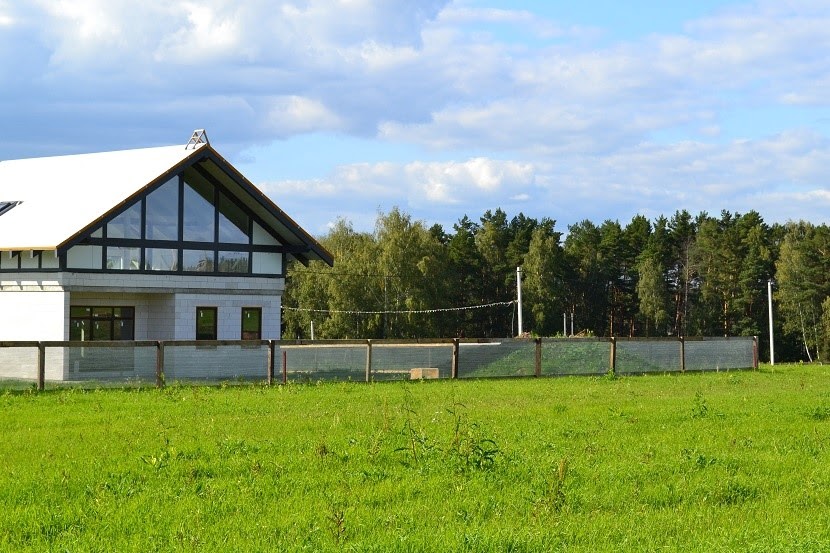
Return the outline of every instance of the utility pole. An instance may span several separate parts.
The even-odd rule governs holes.
[[[522,337],[523,331],[523,324],[522,301],[522,283],[521,279],[522,273],[521,267],[517,267],[516,271],[517,281],[517,294],[518,316],[518,335]]]
[[[770,364],[774,366],[774,347],[773,324],[773,316],[772,293],[772,280],[768,279],[768,301],[769,323],[769,333],[770,355]]]

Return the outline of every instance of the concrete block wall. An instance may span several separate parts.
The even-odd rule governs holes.
[[[188,275],[170,275],[136,274],[126,271],[122,273],[61,273],[60,283],[69,290],[86,291],[98,290],[107,291],[118,291],[138,293],[160,291],[176,292],[191,291],[245,293],[281,295],[284,290],[285,280],[281,278],[253,277],[232,277]]]
[[[175,294],[175,338],[182,340],[194,340],[196,329],[196,307],[216,307],[218,319],[217,330],[217,339],[224,340],[241,340],[241,311],[243,307],[260,307],[262,311],[262,339],[280,339],[280,321],[281,297],[273,295],[207,294]]]
[[[70,294],[70,306],[97,306],[116,307],[123,306],[135,308],[135,332],[134,339],[139,340],[164,340],[173,338],[173,294],[139,294],[104,292],[75,292]]]

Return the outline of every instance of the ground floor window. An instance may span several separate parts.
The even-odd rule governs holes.
[[[247,307],[242,308],[241,317],[241,338],[244,340],[261,340],[262,332],[262,309],[258,307]]]
[[[196,340],[217,340],[217,307],[196,307]]]
[[[82,341],[97,340],[134,340],[135,318],[135,308],[119,306],[106,307],[98,306],[71,306],[70,311],[70,340]]]

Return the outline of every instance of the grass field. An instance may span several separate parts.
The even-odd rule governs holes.
[[[757,371],[618,378],[594,377],[312,385],[215,387],[0,393],[0,510],[0,550],[9,551],[644,551],[830,551],[830,370],[825,366],[778,366]]]

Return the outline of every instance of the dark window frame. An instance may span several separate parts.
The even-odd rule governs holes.
[[[218,307],[214,306],[196,306],[195,323],[195,332],[196,330],[195,339],[198,340],[218,340]],[[203,317],[199,316],[203,312],[213,312],[213,325],[212,332],[209,337],[206,337],[204,333],[200,336],[200,328],[199,319]]]
[[[164,180],[118,211],[107,215],[96,230],[101,230],[101,237],[86,236],[69,247],[82,245],[101,246],[101,268],[89,268],[67,267],[67,249],[59,253],[59,270],[77,272],[204,276],[279,278],[284,278],[287,261],[286,256],[292,254],[303,254],[309,249],[305,246],[254,244],[254,222],[260,226],[278,242],[283,242],[255,212],[251,210],[215,178],[197,166],[192,166],[190,176],[203,180],[213,188],[214,226],[214,240],[210,242],[184,241],[184,192],[188,177],[186,170]],[[173,179],[177,179],[178,193],[178,219],[177,240],[151,240],[146,238],[147,227],[147,196]],[[219,200],[220,194],[244,212],[247,217],[247,243],[219,242],[219,221],[220,217]],[[108,238],[106,226],[114,219],[136,205],[140,206],[141,220],[140,239],[128,238]],[[139,269],[106,269],[106,247],[140,248]],[[154,270],[146,268],[147,249],[158,248],[176,250],[177,262],[173,270]],[[213,252],[213,271],[185,271],[183,262],[184,250],[203,250]],[[229,272],[220,270],[219,256],[225,251],[248,253],[247,270],[240,272]],[[280,255],[280,273],[254,273],[254,253],[267,253]]]
[[[79,321],[89,321],[90,334],[88,338],[81,338],[82,341],[116,340],[123,341],[131,341],[135,340],[135,306],[113,305],[70,305],[69,323],[71,336],[73,322]],[[104,338],[95,338],[92,331],[95,321],[104,321],[110,323],[108,336]],[[115,323],[118,321],[131,321],[130,330],[130,336],[126,337],[115,338]],[[72,316],[72,309],[88,309],[90,314],[83,316]],[[130,310],[131,314],[125,317],[124,314],[116,315],[116,309],[121,310]],[[99,315],[96,317],[96,309],[100,315],[101,310],[109,310],[111,315],[103,317]]]
[[[241,315],[240,336],[242,340],[262,340],[262,307],[241,307]],[[257,313],[257,331],[246,330],[245,325],[246,313],[253,312]],[[255,336],[246,336],[246,333],[255,333]]]

